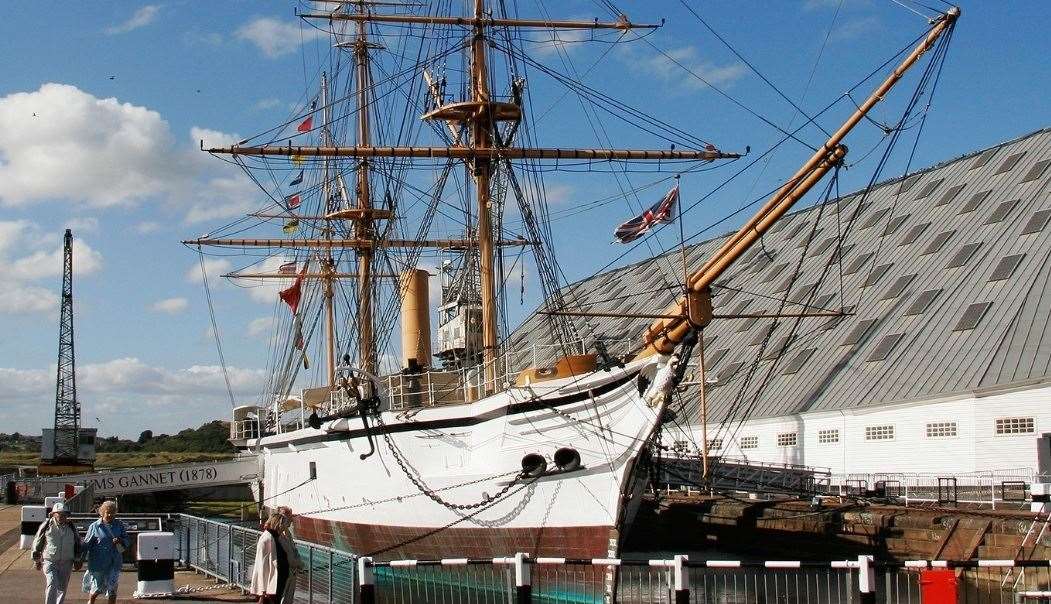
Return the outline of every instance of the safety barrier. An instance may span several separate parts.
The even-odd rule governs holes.
[[[682,555],[656,559],[580,559],[530,556],[524,553],[489,559],[449,558],[437,560],[377,560],[298,540],[296,546],[306,568],[297,575],[296,601],[307,604],[448,602],[573,604],[617,602],[624,604],[738,604],[765,603],[864,604],[939,604],[958,602],[981,604],[1010,604],[1036,601],[1051,589],[1051,560],[995,560],[882,562],[866,556],[840,561],[765,561],[699,560]],[[176,528],[177,556],[185,565],[247,591],[260,530],[181,514]]]

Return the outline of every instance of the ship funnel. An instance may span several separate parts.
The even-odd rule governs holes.
[[[428,272],[420,269],[412,269],[402,273],[401,280],[402,301],[401,306],[401,334],[402,368],[421,369],[431,366],[431,344]]]

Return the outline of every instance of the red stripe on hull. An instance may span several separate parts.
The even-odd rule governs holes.
[[[295,520],[295,538],[362,555],[375,555],[377,560],[403,559],[485,558],[509,556],[520,551],[536,557],[603,558],[608,556],[612,527],[605,526],[577,527],[513,528],[455,527],[439,530],[416,527],[389,526],[341,522],[298,516]]]

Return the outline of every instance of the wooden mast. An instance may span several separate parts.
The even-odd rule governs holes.
[[[358,363],[369,374],[376,375],[376,357],[374,333],[372,271],[374,247],[356,248],[358,276],[358,300],[357,311],[358,333]],[[357,38],[354,46],[357,72],[355,79],[358,115],[358,145],[370,146],[370,133],[368,91],[371,84],[366,28],[367,22],[361,19],[357,24]],[[374,241],[375,232],[372,215],[371,191],[368,160],[358,162],[356,190],[357,208],[362,216],[354,221],[354,232],[357,239]],[[364,14],[366,6],[362,3],[357,6],[360,14]]]
[[[326,364],[329,390],[335,388],[335,375],[336,367],[335,352],[336,344],[334,298],[334,278],[335,268],[332,253],[332,246],[325,246],[325,255],[321,268],[326,317],[325,325],[326,341]],[[323,116],[322,136],[323,142],[327,145],[331,145],[330,120],[331,116],[328,98],[328,83],[326,74],[322,72],[321,83],[321,100]],[[324,167],[322,179],[322,201],[324,212],[328,215],[332,210],[331,206],[330,160],[326,158],[324,162]],[[323,235],[324,239],[331,240],[333,236],[331,225],[327,223]]]
[[[671,353],[690,331],[704,327],[712,320],[710,286],[782,216],[818,182],[827,172],[840,163],[847,150],[841,143],[844,138],[890,90],[916,62],[959,17],[960,10],[953,6],[935,23],[926,37],[808,161],[803,167],[764,204],[762,208],[718,249],[707,262],[690,276],[687,285],[687,296],[670,306],[664,314],[675,317],[658,319],[648,328],[644,336],[644,347],[637,357]]]

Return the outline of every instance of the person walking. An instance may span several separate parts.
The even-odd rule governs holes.
[[[292,529],[294,516],[290,506],[278,506],[277,511],[282,515],[284,528],[279,535],[280,543],[287,555],[289,564],[289,577],[280,599],[281,604],[294,604],[298,573],[305,567],[295,545],[295,541]]]
[[[64,502],[56,502],[53,507],[49,518],[39,527],[32,545],[32,555],[36,569],[44,572],[46,579],[45,604],[63,604],[71,574],[75,570],[79,570],[81,566],[82,542],[69,518]]]
[[[100,506],[98,512],[100,518],[90,525],[84,539],[84,547],[87,553],[87,568],[83,580],[83,591],[89,594],[89,603],[94,604],[99,595],[106,593],[109,604],[115,604],[117,597],[119,579],[123,562],[123,553],[130,545],[128,533],[122,522],[116,518],[117,508],[115,501],[105,501]]]
[[[289,557],[286,546],[282,545],[281,533],[286,529],[285,515],[274,509],[270,514],[257,542],[255,558],[250,586],[250,592],[258,598],[259,604],[279,604],[288,584],[290,573]]]

